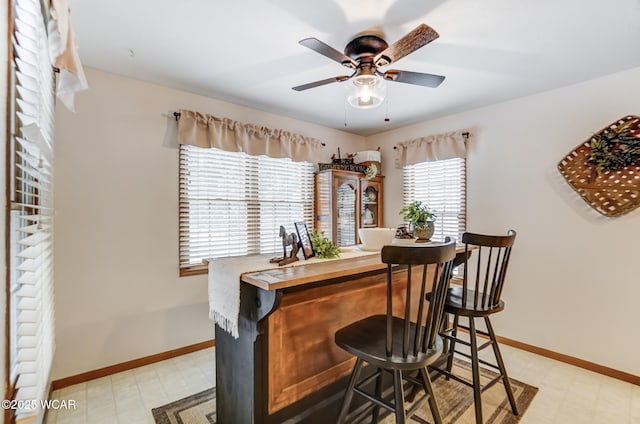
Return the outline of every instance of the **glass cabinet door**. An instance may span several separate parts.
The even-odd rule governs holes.
[[[362,227],[365,228],[376,227],[380,226],[378,212],[378,208],[379,192],[375,186],[370,185],[363,188],[362,195]]]
[[[340,246],[351,246],[360,243],[358,229],[362,227],[379,227],[383,225],[383,175],[367,179],[363,173],[350,171],[328,169],[317,172],[315,178],[315,185],[314,226],[316,231],[331,239],[334,244]]]
[[[361,210],[360,223],[361,227],[366,228],[382,227],[384,223],[383,220],[383,177],[381,176],[371,178],[361,178],[360,183],[360,198]]]
[[[356,216],[356,187],[347,183],[342,183],[337,187],[336,194],[336,218],[337,240],[336,244],[339,246],[348,246],[356,244],[356,234],[358,226]]]

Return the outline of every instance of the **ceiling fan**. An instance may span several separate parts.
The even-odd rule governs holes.
[[[389,46],[385,40],[376,34],[365,33],[356,37],[347,44],[343,53],[315,38],[308,38],[301,40],[300,44],[354,70],[351,75],[342,75],[293,87],[293,90],[301,91],[336,82],[351,81],[356,90],[374,92],[378,88],[383,88],[382,80],[387,80],[435,88],[443,82],[445,76],[392,69],[384,71],[378,69],[391,64],[438,38],[439,34],[433,29],[425,24],[421,24],[396,42]],[[354,95],[353,99],[348,96],[348,100],[353,106],[366,108],[375,106],[383,100],[384,94],[379,99],[368,95]]]

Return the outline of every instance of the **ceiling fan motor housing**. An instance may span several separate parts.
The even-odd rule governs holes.
[[[385,40],[375,35],[363,35],[355,38],[348,43],[345,47],[344,53],[359,63],[366,62],[373,62],[373,58],[379,53],[387,49],[388,45]]]

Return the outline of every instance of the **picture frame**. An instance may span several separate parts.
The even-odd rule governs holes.
[[[294,224],[296,231],[298,235],[299,242],[302,249],[305,260],[315,256],[315,253],[308,230],[305,222],[295,222]]]

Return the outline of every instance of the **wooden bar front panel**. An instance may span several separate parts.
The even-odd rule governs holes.
[[[292,403],[349,374],[354,364],[354,358],[335,344],[333,335],[338,329],[371,315],[384,314],[386,310],[386,270],[378,273],[359,277],[355,276],[348,281],[290,293],[285,293],[279,307],[268,318],[267,330],[269,367],[268,372],[268,412],[271,414]],[[405,288],[404,271],[394,271],[393,305],[395,313],[400,315],[403,309],[406,292]],[[416,276],[412,291],[419,293],[420,278]],[[427,277],[427,291],[431,286],[431,280]],[[421,273],[421,268],[415,267],[412,272]]]

